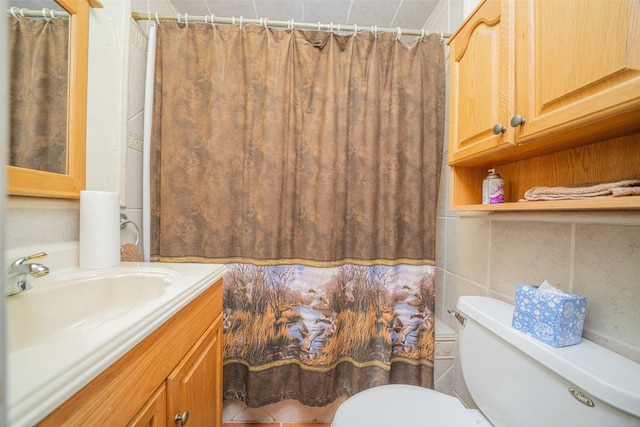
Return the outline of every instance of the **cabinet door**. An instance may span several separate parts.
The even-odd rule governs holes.
[[[222,337],[221,318],[219,317],[212,325],[167,379],[167,409],[168,418],[167,425],[172,426],[186,424],[191,427],[208,426],[220,427],[222,423]],[[188,424],[176,420],[176,416],[185,418],[188,410]]]
[[[510,113],[514,105],[513,94],[513,63],[509,38],[511,1],[488,0],[476,9],[450,41],[450,108],[449,163],[454,164],[466,159],[479,157],[511,146],[514,141],[514,129],[509,126]],[[494,134],[492,128],[497,125],[502,125],[505,129],[503,133]]]
[[[167,416],[166,405],[166,388],[164,382],[161,387],[158,389],[141,410],[128,425],[128,427],[166,427],[166,420]]]
[[[516,112],[527,120],[516,131],[516,140],[520,143],[565,132],[569,133],[568,137],[586,142],[592,139],[620,135],[632,132],[640,127],[638,120],[640,104],[640,0],[613,0],[605,1],[583,0],[555,0],[533,1],[515,1],[516,58]]]

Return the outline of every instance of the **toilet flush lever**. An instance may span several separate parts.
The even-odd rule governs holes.
[[[463,316],[458,312],[454,310],[447,310],[449,314],[453,316],[454,316],[464,327],[466,323],[466,318]]]

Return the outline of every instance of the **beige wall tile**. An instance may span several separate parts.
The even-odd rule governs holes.
[[[448,219],[441,217],[437,217],[436,222],[436,265],[442,268],[446,267],[447,225]]]
[[[443,153],[441,175],[439,186],[437,204],[437,217],[443,217],[448,215],[449,199],[449,188],[448,181],[449,168],[447,164],[447,152]],[[449,133],[446,130],[445,133]],[[445,139],[446,142],[446,136]]]
[[[434,280],[435,286],[435,314],[437,318],[442,319],[444,318],[445,296],[445,272],[441,267],[437,267],[435,271],[435,276]]]
[[[581,224],[576,226],[575,263],[575,277],[573,291],[588,298],[585,328],[593,331],[603,338],[626,342],[640,349],[640,226],[593,225]]]
[[[490,274],[489,288],[508,296],[514,295],[516,284],[538,284],[546,280],[558,288],[569,289],[571,277],[571,252],[572,230],[571,224],[561,223],[492,221],[491,236]]]
[[[454,396],[454,359],[449,359],[447,360],[436,360],[434,364],[434,389],[437,391]]]
[[[447,224],[446,255],[446,263],[445,267],[448,271],[468,279],[481,283],[487,283],[488,271],[489,251],[490,223],[487,217],[473,218],[449,218]]]
[[[459,330],[460,323],[447,313],[447,310],[455,310],[457,302],[460,296],[467,295],[479,295],[483,296],[487,295],[487,290],[485,285],[473,282],[452,274],[445,273],[445,281],[446,285],[444,291],[444,301],[443,314],[441,319],[456,332]]]

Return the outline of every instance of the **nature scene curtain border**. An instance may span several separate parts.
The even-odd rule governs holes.
[[[253,408],[285,399],[295,399],[306,405],[323,406],[340,396],[346,396],[377,385],[396,383],[433,387],[434,330],[435,326],[435,268],[431,266],[365,266],[349,264],[331,268],[320,268],[296,265],[274,266],[260,266],[233,264],[223,278],[224,388],[225,398],[240,399]]]

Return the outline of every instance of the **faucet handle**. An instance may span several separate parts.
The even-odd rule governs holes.
[[[22,264],[27,261],[43,258],[47,256],[47,253],[43,252],[40,252],[35,254],[26,256],[18,259],[13,262],[11,266],[12,267],[14,267]]]

